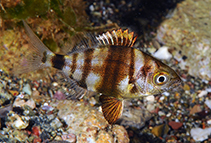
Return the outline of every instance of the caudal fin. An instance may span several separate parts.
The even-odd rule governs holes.
[[[27,73],[28,72],[37,70],[42,68],[51,66],[51,62],[49,60],[51,57],[55,55],[55,54],[48,49],[42,42],[34,33],[25,21],[23,19],[23,25],[24,23],[25,30],[29,38],[29,44],[31,49],[32,47],[32,50],[28,56],[24,57],[17,67],[14,68],[13,73],[14,75],[18,75],[23,73]]]

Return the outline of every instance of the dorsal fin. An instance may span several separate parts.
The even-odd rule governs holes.
[[[128,33],[128,29],[124,31],[121,29],[117,30],[114,30],[110,32],[107,32],[97,36],[92,35],[94,34],[87,33],[80,35],[79,34],[75,36],[73,41],[74,41],[75,44],[74,45],[71,49],[71,47],[62,51],[66,54],[71,54],[75,52],[84,51],[82,50],[97,48],[101,45],[110,45],[119,46],[132,47],[134,44],[136,40],[137,36],[134,36],[134,32],[132,32]]]
[[[99,47],[99,43],[95,36],[93,34],[89,33],[80,33],[76,34],[76,35],[72,37],[72,43],[73,41],[72,47],[65,47],[67,48],[63,49],[63,53],[67,54],[71,54],[75,52],[79,52],[87,49],[91,49],[94,48]]]
[[[107,32],[101,35],[96,37],[98,41],[101,45],[111,45],[120,46],[131,47],[133,46],[135,41],[136,41],[137,35],[135,38],[134,36],[134,32],[132,32],[128,33],[128,29],[124,31],[121,30],[123,29],[118,29],[120,30],[114,30],[111,32]]]

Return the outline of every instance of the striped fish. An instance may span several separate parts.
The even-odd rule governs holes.
[[[27,24],[23,21],[27,33],[30,39],[31,44],[36,52],[27,62],[18,72],[22,73],[42,68],[51,67],[61,70],[68,80],[69,88],[74,89],[75,93],[69,98],[74,98],[81,99],[86,93],[86,89],[89,91],[93,91],[101,94],[100,101],[102,104],[102,109],[105,119],[111,124],[115,123],[118,118],[120,118],[123,108],[123,100],[129,98],[139,98],[144,96],[153,95],[167,91],[178,86],[182,81],[175,71],[163,63],[143,52],[133,47],[136,38],[132,32],[128,34],[128,30],[122,31],[121,29],[116,31],[108,32],[98,36],[89,35],[88,37],[83,39],[79,44],[75,45],[72,51],[64,55],[56,54],[50,51],[39,39],[33,32]]]

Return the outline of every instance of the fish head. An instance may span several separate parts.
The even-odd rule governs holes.
[[[180,77],[173,69],[161,62],[155,59],[151,60],[149,60],[140,70],[137,76],[136,84],[140,93],[140,96],[146,96],[151,95],[160,94],[166,91],[177,88],[181,83],[182,81]]]

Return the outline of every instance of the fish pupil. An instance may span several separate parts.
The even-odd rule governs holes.
[[[164,76],[160,76],[158,80],[158,81],[162,83],[163,82],[165,81],[165,77]]]

